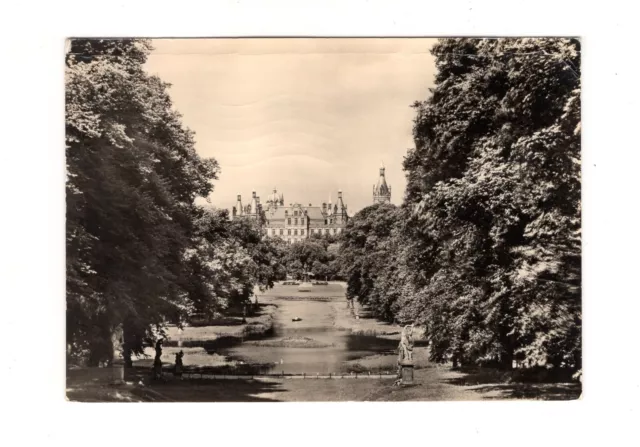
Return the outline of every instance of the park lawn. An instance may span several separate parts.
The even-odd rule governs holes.
[[[262,331],[267,332],[273,326],[273,317],[278,307],[272,304],[262,304],[257,315],[246,317],[247,324],[241,324],[241,318],[236,318],[237,322],[234,324],[229,324],[210,326],[189,326],[181,329],[176,326],[169,326],[167,329],[167,336],[169,341],[205,341],[214,340],[222,336],[226,336],[241,337],[246,334],[249,328],[256,331]],[[231,323],[233,319],[229,319]]]

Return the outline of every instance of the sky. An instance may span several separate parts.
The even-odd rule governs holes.
[[[385,165],[387,182],[392,188],[392,203],[401,204],[406,183],[402,165],[407,149],[413,147],[412,131],[414,111],[410,106],[414,101],[426,99],[435,75],[434,59],[429,51],[435,39],[288,39],[165,39],[153,41],[154,50],[147,60],[146,69],[172,85],[169,91],[175,107],[183,116],[183,123],[195,132],[196,150],[202,157],[214,157],[220,165],[221,171],[209,200],[217,207],[230,208],[235,204],[237,193],[242,195],[243,203],[247,204],[254,189],[263,203],[275,187],[284,194],[285,204],[295,203],[319,205],[332,199],[335,204],[338,190],[342,190],[344,202],[352,214],[372,203],[372,185],[377,182],[380,165]]]

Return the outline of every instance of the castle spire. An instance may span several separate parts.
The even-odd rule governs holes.
[[[241,194],[238,194],[237,197],[237,201],[235,206],[233,209],[233,215],[237,215],[241,216],[244,214],[244,210],[241,199]]]
[[[249,206],[250,208],[249,214],[256,214],[258,209],[258,200],[255,189],[252,192],[252,198]]]
[[[382,162],[379,172],[379,176],[377,184],[373,188],[373,203],[389,203],[391,196],[391,187],[387,185],[385,174],[385,168]]]
[[[342,197],[342,190],[339,190],[338,193],[338,197],[337,206],[339,211],[341,211],[345,208]]]

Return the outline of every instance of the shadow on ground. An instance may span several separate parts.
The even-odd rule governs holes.
[[[109,377],[95,374],[71,374],[67,379],[67,386],[66,395],[68,400],[79,402],[273,402],[279,399],[262,397],[259,395],[268,393],[272,396],[285,391],[278,382],[270,382],[255,380],[194,380],[138,381],[132,376],[128,376],[128,382],[124,384],[112,384]]]
[[[277,382],[268,382],[256,380],[235,380],[231,383],[223,380],[184,380],[164,383],[158,383],[146,389],[141,387],[136,389],[136,393],[140,394],[141,400],[145,398],[149,389],[155,393],[164,397],[168,401],[191,402],[276,402],[280,399],[260,397],[260,394],[270,393],[271,394],[284,392]]]
[[[476,368],[478,369],[464,369],[452,370],[460,376],[444,380],[449,384],[468,388],[483,395],[487,399],[526,399],[549,400],[574,400],[580,398],[582,391],[581,383],[570,380],[570,373],[563,371],[558,372],[541,370],[525,370],[503,371],[492,369]]]
[[[547,400],[575,400],[580,398],[581,392],[581,388],[580,384],[569,383],[555,384],[532,384],[514,383],[512,384],[501,384],[481,386],[471,388],[475,391],[485,394],[487,399],[524,399]]]

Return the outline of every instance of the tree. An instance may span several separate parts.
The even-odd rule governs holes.
[[[287,252],[286,257],[287,270],[298,278],[304,278],[309,271],[310,273],[315,263],[322,264],[326,264],[328,259],[326,248],[321,242],[311,239],[306,239],[296,242],[290,245]]]
[[[263,290],[272,287],[275,280],[282,277],[284,273],[284,266],[281,261],[284,255],[282,243],[278,240],[263,238],[261,226],[253,220],[246,219],[228,220],[228,210],[220,210],[210,206],[201,207],[201,217],[196,222],[196,229],[193,249],[189,251],[185,259],[190,269],[190,282],[187,286],[191,307],[190,311],[212,316],[233,306],[237,307],[246,304],[256,286]]]
[[[123,327],[126,354],[141,352],[143,341],[165,322],[186,309],[188,275],[183,266],[183,257],[190,246],[194,221],[198,214],[193,199],[210,194],[219,169],[214,159],[201,159],[195,152],[193,134],[182,126],[180,115],[174,111],[167,91],[168,85],[145,72],[142,67],[151,48],[145,40],[101,40],[74,40],[67,58],[66,85],[67,229],[67,337],[70,354],[87,354],[91,365],[113,358],[111,338],[115,328]]]
[[[402,211],[394,205],[385,203],[370,206],[357,213],[348,223],[343,234],[339,259],[341,270],[347,281],[347,298],[352,299],[357,297],[360,302],[369,306],[376,316],[392,321],[397,311],[395,304],[399,297],[400,290],[397,281],[405,277],[397,271],[401,266],[401,253],[398,229]]]
[[[428,100],[414,104],[417,112],[414,128],[415,146],[404,159],[408,182],[405,205],[413,212],[404,228],[409,270],[417,273],[411,277],[413,292],[402,299],[402,314],[427,327],[434,361],[451,358],[462,363],[497,363],[509,369],[515,357],[531,364],[542,363],[581,368],[580,239],[580,45],[576,39],[444,39],[433,47],[437,67],[436,84]]]

